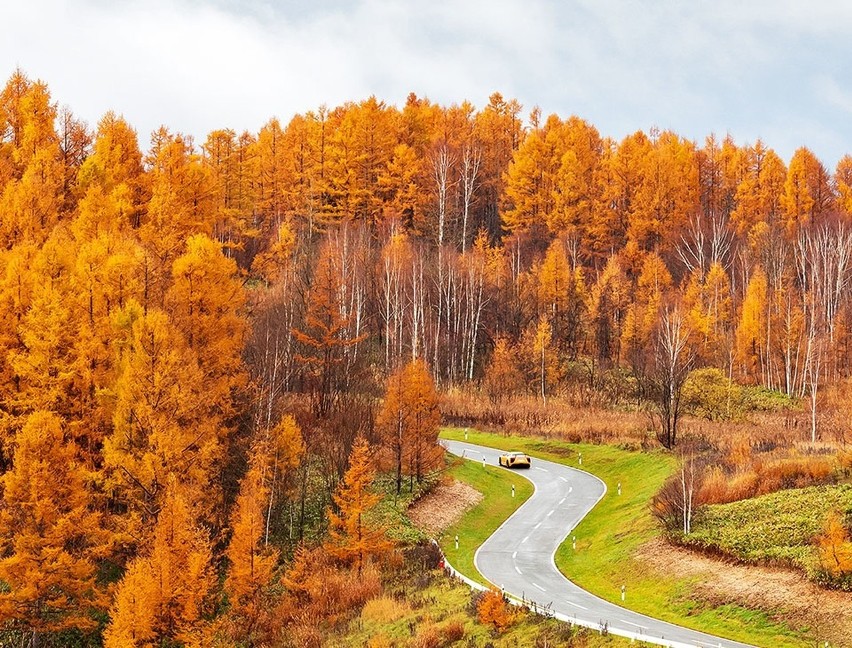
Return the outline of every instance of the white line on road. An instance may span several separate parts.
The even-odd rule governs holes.
[[[569,487],[569,494],[572,493],[573,489],[573,487]]]
[[[571,601],[566,601],[568,604],[584,610],[585,610],[589,609],[579,604],[575,603]]]
[[[562,505],[566,500],[566,498],[564,497],[559,501],[559,505]]]
[[[626,623],[644,630],[648,630],[647,626],[643,626],[639,624],[626,620],[621,619],[620,622]]]
[[[515,559],[517,555],[517,551],[514,551],[512,555],[512,558]]]
[[[550,517],[555,511],[556,510],[551,510],[547,515],[547,517]]]
[[[528,540],[529,536],[525,536],[521,542],[521,544],[525,543]]]
[[[534,529],[536,529],[536,530],[540,527],[542,523],[540,522],[536,525],[535,525]]]
[[[522,575],[522,571],[520,569],[517,565],[514,565],[514,567],[516,571],[519,575]]]
[[[546,592],[546,590],[542,587],[536,583],[532,583],[533,585],[541,591],[544,592]]]
[[[567,483],[568,481],[564,476],[560,476],[559,479],[564,482]]]
[[[549,471],[543,468],[537,467],[536,466],[535,470],[539,470],[537,471],[548,473]]]

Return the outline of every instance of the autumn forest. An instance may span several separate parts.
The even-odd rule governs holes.
[[[807,147],[785,162],[765,142],[741,143],[711,135],[701,143],[655,128],[615,141],[578,116],[544,116],[496,93],[483,108],[464,102],[443,107],[412,94],[401,108],[372,98],[268,122],[256,133],[216,130],[202,142],[161,127],[149,139],[115,113],[87,125],[51,96],[47,85],[17,70],[0,93],[0,629],[2,645],[283,645],[310,634],[318,619],[332,619],[380,589],[384,571],[397,565],[399,543],[370,515],[379,497],[371,486],[381,476],[390,495],[410,493],[445,462],[437,438],[440,424],[524,426],[546,432],[554,416],[590,407],[638,422],[630,443],[677,453],[697,437],[698,421],[734,421],[759,399],[799,403],[795,415],[783,418],[798,442],[845,444],[844,386],[852,365],[852,156],[828,170]],[[717,466],[715,501],[736,500]]]

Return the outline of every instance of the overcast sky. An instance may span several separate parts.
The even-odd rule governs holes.
[[[619,138],[638,129],[670,129],[701,144],[708,133],[731,134],[740,145],[761,138],[787,161],[798,146],[808,145],[831,169],[852,144],[852,3],[827,0],[633,0],[553,0],[352,0],[0,0],[3,34],[0,40],[0,73],[5,81],[16,67],[48,83],[54,99],[94,126],[107,109],[123,114],[136,129],[145,148],[152,130],[161,124],[202,140],[214,128],[257,131],[272,115],[286,122],[295,113],[371,96],[401,107],[410,91],[444,105],[468,99],[481,108],[494,90],[521,101],[526,116],[536,104],[545,114],[578,115],[592,122],[602,134]]]

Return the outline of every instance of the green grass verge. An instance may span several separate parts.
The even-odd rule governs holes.
[[[475,581],[488,585],[488,581],[474,568],[474,555],[477,548],[525,501],[533,494],[532,483],[520,475],[501,468],[489,465],[484,467],[480,461],[464,460],[453,460],[446,474],[456,479],[466,483],[484,495],[478,504],[467,511],[458,522],[447,529],[438,539],[439,545],[452,566]],[[459,536],[459,549],[455,548],[455,535]],[[515,498],[511,496],[512,485],[515,485]]]
[[[627,593],[626,606],[639,612],[701,631],[753,644],[783,648],[813,644],[805,629],[793,629],[774,621],[765,613],[730,604],[719,605],[698,599],[692,594],[695,580],[681,578],[654,570],[636,557],[637,549],[661,533],[649,510],[648,502],[676,466],[674,458],[661,452],[649,453],[631,452],[611,446],[572,444],[556,441],[469,431],[468,442],[499,448],[525,451],[531,455],[584,469],[602,479],[607,484],[607,494],[573,532],[577,539],[577,550],[573,551],[570,537],[556,552],[556,565],[571,580],[598,596],[620,604],[620,587],[625,584]],[[464,430],[446,427],[440,436],[447,439],[464,440]],[[616,495],[619,481],[622,486],[622,495]],[[582,465],[578,462],[582,452]]]
[[[832,509],[845,514],[852,511],[852,484],[785,490],[743,501],[709,506],[695,526],[691,535],[680,539],[686,544],[723,551],[746,562],[778,562],[799,567],[811,573],[817,568],[818,559],[812,539],[822,532],[825,519]]]

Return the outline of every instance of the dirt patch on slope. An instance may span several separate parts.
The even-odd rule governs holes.
[[[699,579],[693,591],[697,598],[705,600],[714,605],[733,602],[749,608],[762,610],[775,620],[796,628],[811,627],[820,642],[827,640],[834,646],[852,647],[852,594],[824,589],[808,581],[804,574],[795,570],[735,564],[703,555],[683,548],[670,545],[660,538],[641,547],[635,558],[661,572],[682,577]]]
[[[483,498],[483,494],[464,483],[454,480],[448,483],[441,483],[428,494],[410,506],[408,510],[408,516],[414,524],[427,532],[430,536],[435,537],[459,519],[466,510],[474,506]]]

